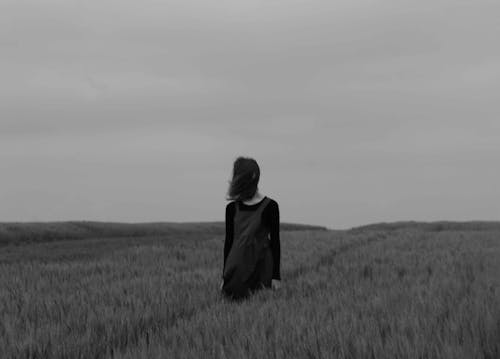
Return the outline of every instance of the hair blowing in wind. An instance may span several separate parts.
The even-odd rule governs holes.
[[[247,200],[253,197],[257,191],[260,174],[260,169],[256,161],[253,158],[239,157],[234,161],[232,178],[230,181],[227,196],[227,200]]]

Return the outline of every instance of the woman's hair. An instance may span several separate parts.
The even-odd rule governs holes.
[[[260,177],[260,169],[257,163],[254,159],[245,157],[239,157],[234,161],[233,168],[232,178],[230,181],[227,196],[227,200],[237,200],[242,201],[250,199],[255,195]]]

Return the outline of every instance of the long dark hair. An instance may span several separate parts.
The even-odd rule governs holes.
[[[251,199],[257,191],[260,174],[260,169],[257,163],[253,158],[243,157],[239,156],[234,162],[233,167],[232,178],[230,181],[226,199],[231,200],[243,201]]]

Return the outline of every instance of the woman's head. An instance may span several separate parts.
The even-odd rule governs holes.
[[[242,201],[247,200],[253,197],[257,191],[260,174],[260,169],[256,161],[253,158],[239,157],[234,161],[233,168],[232,178],[230,182],[227,197],[228,200],[240,200]]]

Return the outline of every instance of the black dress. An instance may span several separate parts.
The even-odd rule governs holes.
[[[264,212],[272,201],[275,207],[274,217],[278,216],[278,228],[279,226],[279,214],[276,202],[266,196],[262,201],[255,205],[243,205],[246,209],[240,208],[241,202],[231,202],[226,209],[226,229],[233,230],[226,234],[224,257],[223,284],[222,291],[226,296],[237,299],[248,296],[251,292],[260,288],[271,287],[272,278],[279,279],[279,238],[276,238],[276,228],[272,228],[274,236],[273,246],[271,244],[269,218],[265,219]],[[232,203],[234,207],[234,216],[231,220],[227,215],[231,208]],[[277,261],[275,261],[276,251],[278,251]],[[277,233],[279,237],[279,227]]]

